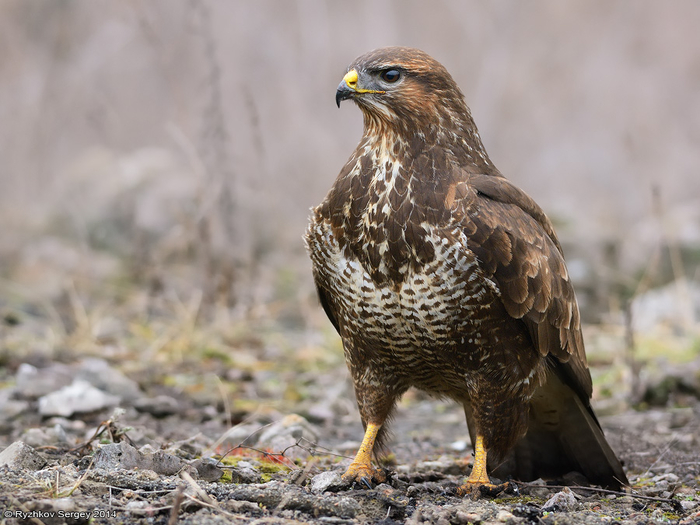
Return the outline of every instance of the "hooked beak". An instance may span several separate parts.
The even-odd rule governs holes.
[[[346,100],[352,97],[356,92],[356,91],[351,88],[347,83],[344,78],[340,83],[337,89],[335,99],[337,105],[339,109],[341,101]]]
[[[358,74],[356,70],[352,68],[344,77],[337,89],[336,94],[336,103],[339,108],[341,101],[351,98],[359,94],[374,93],[382,94],[386,91],[365,89],[361,88],[358,84]]]

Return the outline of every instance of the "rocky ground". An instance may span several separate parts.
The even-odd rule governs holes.
[[[80,258],[75,250],[57,249],[54,242],[44,256],[22,258],[0,283],[0,523],[312,523],[691,523],[700,522],[700,349],[697,332],[677,327],[654,335],[636,329],[633,353],[622,323],[586,327],[585,335],[594,383],[594,405],[613,447],[624,462],[633,488],[619,495],[586,487],[575,474],[557,482],[518,484],[517,492],[476,500],[457,497],[456,490],[470,470],[471,445],[461,408],[450,402],[430,399],[418,391],[409,391],[398,407],[389,454],[384,460],[388,481],[372,488],[344,486],[339,478],[357,449],[363,433],[338,339],[310,290],[299,288],[293,273],[259,277],[271,287],[268,299],[240,316],[207,305],[194,291],[192,275],[172,265],[150,284],[122,270],[118,262],[93,251]]]
[[[337,340],[329,330],[293,330],[280,324],[228,325],[226,329],[200,328],[194,323],[174,323],[153,317],[146,323],[120,321],[106,317],[73,327],[72,335],[57,336],[46,329],[41,313],[5,308],[3,318],[0,393],[0,504],[4,523],[385,523],[700,523],[700,411],[697,360],[644,367],[641,404],[632,410],[619,393],[629,381],[626,369],[605,349],[616,339],[604,330],[589,328],[589,344],[601,420],[611,443],[625,463],[633,487],[625,494],[586,488],[574,474],[564,481],[570,488],[542,481],[518,484],[516,492],[476,500],[457,496],[456,490],[469,470],[471,446],[460,408],[448,402],[431,400],[418,392],[408,392],[398,409],[390,455],[385,459],[388,481],[372,488],[343,485],[339,477],[359,444],[362,432]]]

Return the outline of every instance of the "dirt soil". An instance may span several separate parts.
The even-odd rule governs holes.
[[[391,454],[384,460],[388,481],[370,487],[344,485],[340,479],[363,435],[338,340],[327,327],[301,330],[284,323],[243,323],[201,328],[186,315],[176,322],[155,313],[147,320],[120,321],[107,315],[94,320],[75,318],[72,333],[59,337],[45,330],[53,322],[38,311],[5,307],[3,320],[0,389],[0,450],[0,493],[1,523],[126,523],[149,524],[184,523],[453,523],[700,523],[700,402],[694,389],[669,375],[646,388],[645,399],[662,400],[663,407],[647,403],[634,409],[610,392],[625,372],[616,370],[616,359],[591,358],[601,421],[610,442],[623,461],[632,486],[625,494],[592,489],[575,472],[560,481],[517,483],[515,491],[492,498],[463,498],[455,491],[469,471],[472,449],[461,409],[451,402],[434,400],[411,390],[400,404],[392,428]]]

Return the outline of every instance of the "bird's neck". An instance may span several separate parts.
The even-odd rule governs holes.
[[[479,132],[468,113],[452,120],[446,115],[433,122],[427,122],[420,126],[417,122],[396,122],[366,114],[364,121],[364,132],[360,147],[375,153],[375,159],[394,163],[398,157],[414,159],[421,157],[430,158],[436,154],[447,154],[452,162],[468,170],[475,170],[482,173],[489,173],[495,169],[483,145]]]

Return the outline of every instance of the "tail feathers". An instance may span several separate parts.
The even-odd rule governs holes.
[[[531,402],[529,426],[526,435],[522,438],[504,461],[490,469],[495,476],[504,479],[510,476],[523,481],[558,478],[572,471],[580,472],[592,483],[613,490],[620,490],[622,486],[629,484],[620,462],[610,447],[592,410],[554,371],[550,371],[545,385],[538,389]]]

